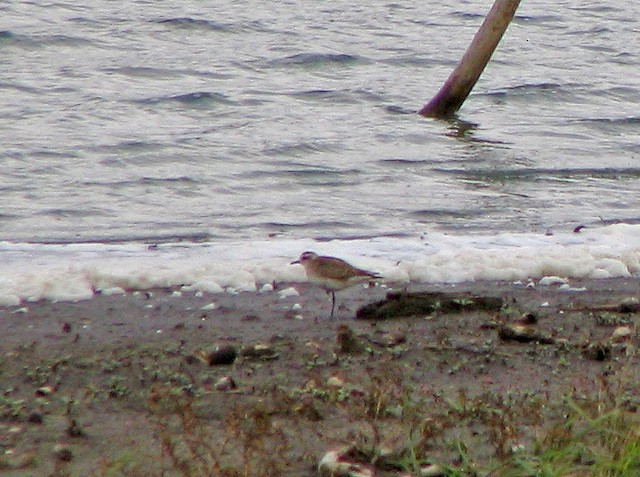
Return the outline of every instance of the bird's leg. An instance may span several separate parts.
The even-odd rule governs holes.
[[[330,292],[332,296],[332,307],[331,312],[330,319],[333,319],[335,306],[335,292],[332,290],[330,290]]]

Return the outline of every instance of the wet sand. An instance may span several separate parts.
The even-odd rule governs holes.
[[[400,410],[407,401],[425,403],[423,421],[448,398],[459,396],[544,396],[548,403],[569,393],[594,393],[603,379],[619,381],[620,386],[637,382],[640,368],[630,346],[636,347],[636,308],[618,308],[640,296],[639,278],[602,280],[572,280],[563,286],[484,282],[450,285],[411,285],[406,291],[467,292],[474,296],[500,297],[505,305],[500,313],[470,309],[377,321],[355,320],[357,308],[385,298],[389,289],[355,287],[337,294],[336,318],[329,320],[330,296],[311,284],[281,284],[272,292],[210,295],[176,290],[130,291],[123,295],[103,296],[77,303],[30,302],[18,307],[1,308],[0,374],[3,394],[0,403],[0,470],[6,475],[238,475],[251,468],[251,475],[317,475],[316,464],[328,449],[373,441],[379,446],[398,447],[410,424]],[[516,324],[529,314],[527,326],[552,340],[547,344],[507,339],[499,334],[505,324]],[[469,437],[481,462],[494,459],[495,448],[480,432]],[[440,447],[436,438],[429,440],[434,461],[452,464],[444,436]],[[219,346],[230,346],[237,355],[232,364],[214,364]],[[511,443],[531,442],[539,428],[525,423]],[[625,326],[632,334],[614,341],[611,336]],[[400,475],[399,470],[385,466],[376,475]],[[539,427],[552,424],[551,414]],[[286,292],[294,286],[300,296]]]

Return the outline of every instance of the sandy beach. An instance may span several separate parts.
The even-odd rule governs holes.
[[[452,309],[439,305],[429,313],[386,319],[355,319],[358,309],[385,298],[390,289],[357,287],[338,293],[336,318],[329,321],[330,297],[321,289],[309,284],[278,284],[274,291],[233,294],[196,294],[175,289],[136,291],[74,303],[37,302],[1,309],[2,333],[0,364],[0,471],[9,476],[54,475],[234,475],[318,476],[318,464],[328,451],[337,449],[377,475],[410,475],[411,466],[436,464],[443,474],[471,463],[478,469],[498,468],[517,449],[533,449],[542,434],[563,420],[553,405],[569,395],[576,399],[603,399],[614,394],[630,404],[637,401],[638,360],[636,327],[640,279],[574,280],[542,284],[481,282],[453,285],[395,287],[395,292],[441,292],[437,300],[451,299],[459,307]],[[500,298],[500,310],[475,308],[474,297]],[[472,401],[500,411],[492,421],[480,411],[469,412]],[[459,447],[464,444],[465,463]]]

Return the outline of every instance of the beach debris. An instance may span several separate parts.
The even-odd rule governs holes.
[[[209,311],[214,310],[216,309],[218,305],[214,302],[212,302],[210,303],[205,305],[200,308],[200,310],[205,311]]]
[[[573,287],[567,283],[560,285],[559,289],[562,291],[569,292],[584,292],[588,290],[586,287]]]
[[[436,477],[445,476],[447,473],[445,469],[441,466],[437,464],[425,464],[420,467],[419,472],[419,477]]]
[[[337,351],[346,354],[358,354],[365,351],[365,347],[358,338],[350,327],[344,324],[340,324],[337,330],[336,342],[338,347]]]
[[[441,466],[437,464],[422,464],[418,470],[418,477],[443,477],[448,474],[445,469]],[[398,477],[412,477],[416,474],[402,474]]]
[[[16,470],[28,468],[36,462],[37,453],[35,450],[31,450],[17,454],[14,449],[10,448],[4,450],[0,457],[0,470]]]
[[[513,324],[505,324],[498,328],[498,334],[499,338],[505,341],[514,341],[523,343],[536,342],[543,344],[551,344],[555,343],[555,339],[538,331],[531,326],[519,323]]]
[[[337,375],[333,375],[328,378],[327,379],[326,383],[328,387],[333,388],[342,388],[345,386],[345,382],[343,378]]]
[[[629,326],[620,326],[615,328],[611,336],[611,341],[618,343],[629,340],[632,336],[633,332],[632,328]]]
[[[477,296],[467,293],[419,292],[389,292],[385,299],[365,306],[357,310],[356,319],[377,320],[406,317],[419,317],[429,315],[436,312],[444,314],[471,311],[498,312],[503,306],[503,301],[500,297],[482,296]]]
[[[260,317],[254,314],[249,314],[242,316],[240,320],[243,322],[256,322],[261,321]]]
[[[521,0],[496,0],[460,61],[438,92],[419,112],[422,116],[444,119],[450,119],[461,106],[468,96],[485,68],[515,14]]]
[[[298,290],[293,287],[289,287],[279,291],[278,294],[279,298],[282,299],[290,297],[295,297],[300,296]]]
[[[620,313],[635,313],[640,312],[640,300],[636,297],[630,297],[621,301],[621,302],[618,306]]]
[[[41,387],[36,390],[36,396],[41,397],[47,397],[55,393],[56,389],[55,387],[50,385],[46,385]]]
[[[582,351],[584,356],[589,359],[597,361],[605,361],[611,358],[611,347],[609,344],[602,342],[592,342],[584,345]]]
[[[520,324],[527,325],[532,325],[538,323],[539,319],[539,318],[535,313],[531,312],[525,312],[521,317],[519,321]]]
[[[374,336],[370,338],[370,342],[374,344],[379,346],[391,348],[406,343],[407,339],[406,333],[399,331],[383,331],[381,330],[374,335]]]
[[[595,312],[595,311],[611,313],[622,313],[627,314],[640,313],[640,300],[636,297],[628,297],[618,303],[611,304],[595,305],[576,307],[572,307],[570,311],[588,311]]]
[[[375,473],[372,467],[356,460],[357,452],[354,447],[347,447],[342,449],[332,450],[325,453],[318,465],[318,471],[321,477],[374,477]]]
[[[233,345],[223,344],[210,348],[196,351],[195,356],[210,366],[219,365],[226,365],[233,364],[238,354],[237,350]]]
[[[545,276],[540,279],[538,283],[541,286],[543,286],[564,285],[568,283],[568,279],[566,278],[561,277],[557,276]]]
[[[126,291],[122,288],[117,286],[115,287],[96,289],[96,294],[98,294],[104,296],[125,295]]]
[[[275,288],[274,284],[270,283],[266,283],[261,287],[259,291],[261,293],[265,293],[272,292],[276,289]]]
[[[73,453],[71,449],[67,444],[63,443],[58,443],[53,447],[54,454],[59,461],[64,462],[70,462],[74,457]]]
[[[253,344],[243,347],[240,354],[245,358],[249,358],[265,360],[270,360],[279,358],[279,354],[274,347],[268,344],[262,343],[256,343],[258,344]]]
[[[224,376],[217,381],[214,385],[214,388],[219,391],[229,391],[237,389],[237,385],[231,376]]]

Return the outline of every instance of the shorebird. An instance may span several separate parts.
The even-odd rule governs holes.
[[[325,289],[327,293],[331,293],[332,297],[332,306],[330,318],[333,318],[335,307],[335,291],[344,289],[363,282],[382,278],[379,274],[355,267],[343,260],[339,258],[328,256],[320,256],[313,252],[308,251],[301,254],[298,260],[291,262],[291,265],[295,264],[299,264],[303,266],[310,281],[320,285]]]

